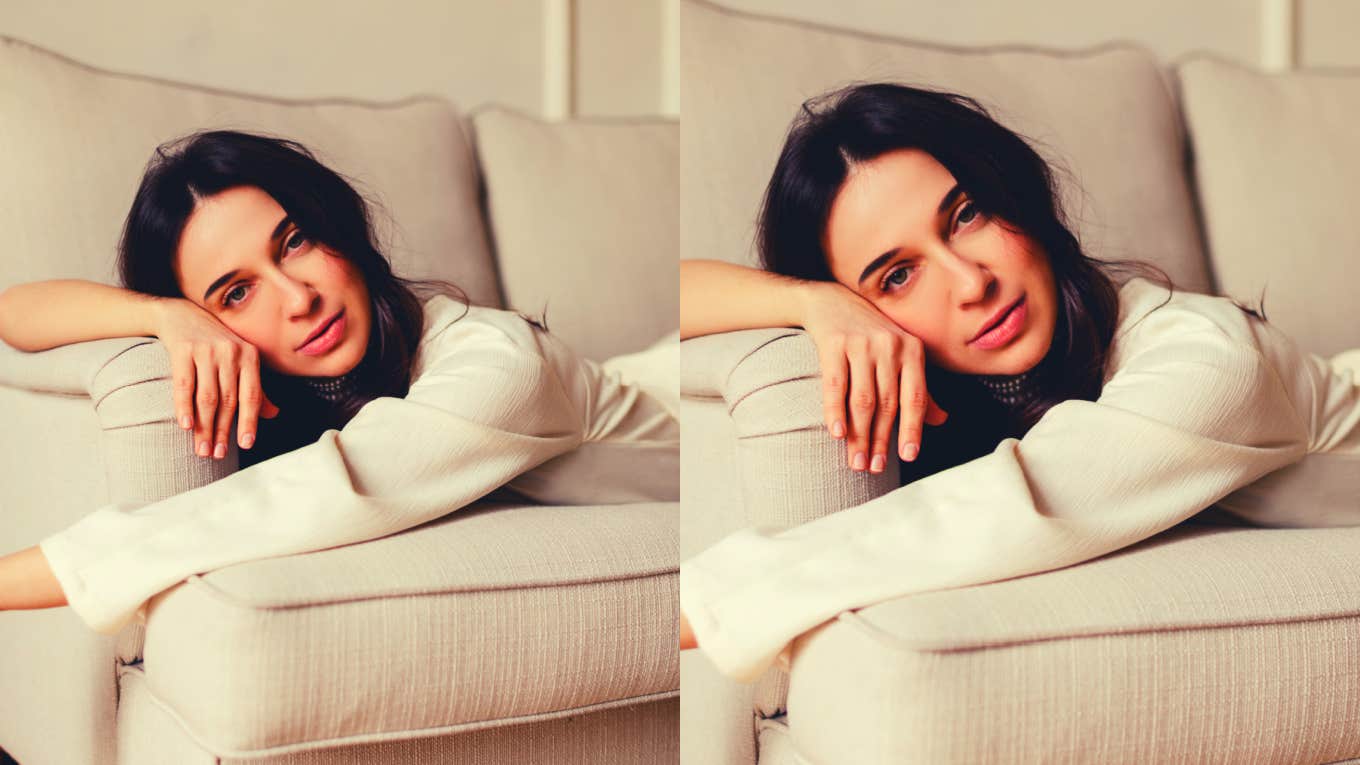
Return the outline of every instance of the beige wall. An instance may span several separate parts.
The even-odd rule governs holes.
[[[1298,0],[1299,64],[1306,66],[1342,66],[1351,67],[1360,66],[1360,48],[1356,44],[1356,35],[1360,30],[1360,3],[1353,0]]]
[[[393,0],[376,5],[318,0],[241,0],[213,4],[180,0],[121,0],[111,3],[82,0],[6,0],[0,3],[0,34],[20,38],[98,67],[244,92],[289,98],[330,96],[389,101],[420,93],[442,94],[465,110],[496,102],[536,115],[552,117],[676,114],[672,66],[667,59],[675,50],[674,0]]]
[[[1354,31],[1360,28],[1360,3],[1355,0],[1123,0],[956,0],[947,3],[934,0],[839,0],[833,3],[816,0],[714,0],[717,4],[739,10],[779,16],[906,39],[963,45],[1008,44],[1036,45],[1061,48],[1081,48],[1117,39],[1141,43],[1167,61],[1192,51],[1207,51],[1266,70],[1286,69],[1297,64],[1360,64],[1360,52],[1353,43]]]

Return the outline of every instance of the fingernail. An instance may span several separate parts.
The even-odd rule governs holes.
[[[191,419],[187,416],[183,416],[180,420],[180,424],[181,428],[188,430],[192,427],[192,423]]]
[[[874,455],[871,462],[870,467],[871,472],[876,473],[880,473],[884,470],[885,464],[885,459],[884,455]]]
[[[901,456],[903,460],[912,461],[917,457],[919,449],[918,445],[912,443],[904,445],[901,451]]]
[[[837,421],[832,424],[831,431],[834,438],[843,438],[845,434],[844,426],[841,422]]]
[[[241,436],[240,445],[243,448],[249,449],[253,445],[254,437],[252,433],[246,433]]]
[[[856,453],[853,459],[852,468],[857,471],[863,471],[865,468],[865,455],[862,453]]]
[[[197,455],[200,457],[205,457],[209,456],[209,448],[207,442],[200,441],[197,446]]]
[[[214,459],[223,459],[225,456],[227,448],[225,442],[219,442],[214,449]]]

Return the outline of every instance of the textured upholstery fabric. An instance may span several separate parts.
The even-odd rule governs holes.
[[[7,255],[0,286],[59,276],[115,283],[114,254],[121,228],[144,167],[158,144],[202,128],[227,128],[267,132],[301,141],[326,163],[353,180],[401,226],[396,230],[381,213],[375,216],[398,275],[451,279],[475,300],[498,305],[498,289],[478,206],[476,163],[461,121],[447,102],[432,99],[382,105],[340,101],[284,101],[248,97],[100,71],[10,38],[0,38],[0,71],[6,72],[0,100],[0,198],[24,201],[0,207],[0,224],[7,233]]]
[[[738,467],[734,426],[723,399],[715,395],[693,395],[687,390],[681,399],[680,416],[684,434],[681,455],[682,502],[680,559],[694,554],[739,527],[745,516],[740,493],[741,473]],[[681,653],[681,729],[687,733],[683,746],[685,763],[711,764],[755,763],[755,739],[752,728],[752,713],[757,699],[770,693],[763,685],[741,684],[721,675],[698,650]],[[691,353],[698,340],[681,342],[682,370],[688,374],[701,360]],[[782,679],[772,675],[770,683],[777,686]],[[782,707],[782,693],[775,702]]]
[[[0,443],[0,459],[5,466],[5,480],[0,482],[0,506],[6,510],[0,523],[0,542],[7,551],[25,548],[60,526],[74,522],[94,507],[114,499],[154,500],[214,480],[235,467],[235,452],[226,460],[194,460],[188,434],[172,425],[167,358],[161,345],[137,337],[77,344],[38,353],[22,353],[0,344],[0,421],[6,423]],[[24,765],[73,762],[100,765],[113,762],[115,685],[114,669],[115,639],[92,632],[69,610],[6,613],[0,624],[0,688],[0,741]],[[128,631],[116,642],[134,644],[138,636]],[[136,652],[139,643],[120,652],[125,656]],[[51,711],[66,710],[59,724]]]
[[[1360,606],[1360,577],[1353,562],[1360,529],[1244,529],[1185,524],[1156,538],[1078,567],[991,584],[901,598],[847,614],[801,637],[795,645],[788,720],[797,751],[810,762],[901,763],[972,762],[1065,763],[1329,762],[1360,754],[1360,683]]]
[[[502,284],[509,305],[536,317],[546,310],[549,327],[583,355],[597,360],[641,349],[677,326],[678,290],[679,125],[672,121],[582,121],[547,123],[493,108],[473,117],[477,149],[486,184],[488,212]]]
[[[807,761],[799,758],[793,745],[788,725],[784,716],[762,720],[756,725],[760,754],[759,765],[806,765]]]
[[[1318,306],[1348,307],[1354,303],[1353,286],[1360,275],[1360,233],[1349,214],[1342,213],[1360,194],[1360,135],[1354,128],[1360,117],[1360,73],[1315,72],[1263,74],[1207,57],[1179,65],[1183,108],[1193,144],[1194,167],[1212,263],[1222,293],[1254,306],[1264,293],[1269,319],[1313,352],[1325,355],[1360,346],[1360,324],[1351,310],[1318,310]]]
[[[121,672],[122,703],[119,709],[120,752],[124,761],[141,765],[328,765],[370,765],[374,763],[400,763],[404,765],[499,765],[503,763],[552,763],[556,765],[661,765],[678,762],[678,717],[674,698],[528,722],[510,727],[496,727],[449,733],[418,731],[349,746],[299,749],[289,752],[247,757],[216,757],[187,734],[164,704],[151,693],[141,672],[134,668]]]
[[[681,98],[684,105],[681,256],[751,263],[755,214],[788,126],[804,100],[855,81],[886,81],[958,91],[981,100],[1004,125],[1037,142],[1040,153],[1070,170],[1072,178],[1059,178],[1070,219],[1089,256],[1146,259],[1164,267],[1180,286],[1198,290],[1210,287],[1182,159],[1184,136],[1166,79],[1152,54],[1139,48],[1115,47],[1078,54],[1015,48],[967,49],[909,43],[723,10],[697,0],[682,0],[681,15],[685,41],[681,51]]]
[[[826,515],[831,509],[865,502],[896,487],[899,462],[895,453],[888,454],[888,465],[882,474],[855,473],[845,468],[844,445],[827,437],[821,412],[816,353],[810,338],[801,330],[771,329],[727,333],[688,339],[681,344],[682,429],[685,437],[682,489],[685,532],[681,558],[686,558],[739,528],[801,524]],[[783,711],[788,675],[773,668],[755,685],[754,700],[757,713],[768,717]],[[738,691],[714,678],[702,682],[717,696]],[[728,419],[726,426],[714,418]]]
[[[677,516],[674,503],[590,507],[490,506],[462,511],[409,531],[361,544],[247,563],[197,576],[151,601],[144,654],[147,683],[197,738],[218,754],[263,750],[366,735],[479,723],[490,725],[519,717],[673,693],[679,687],[674,616]]]

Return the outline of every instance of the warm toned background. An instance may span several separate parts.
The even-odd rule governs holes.
[[[1348,0],[1145,0],[1137,3],[1081,0],[1031,0],[1022,4],[1004,0],[960,0],[948,3],[918,1],[850,0],[829,3],[818,0],[715,0],[716,4],[735,9],[919,41],[965,45],[1030,44],[1056,48],[1081,48],[1118,39],[1141,43],[1165,60],[1193,51],[1209,51],[1264,70],[1360,65],[1360,49],[1353,44],[1353,31],[1360,27],[1360,3]]]
[[[123,0],[117,3],[53,0],[0,3],[0,34],[16,37],[98,67],[237,91],[288,98],[342,97],[386,101],[418,94],[442,94],[465,112],[487,103],[496,103],[542,117],[676,115],[678,111],[677,72],[677,0],[393,0],[380,5],[310,0],[209,3],[178,0]]]

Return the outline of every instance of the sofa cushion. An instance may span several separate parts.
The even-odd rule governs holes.
[[[1166,78],[1152,53],[1135,47],[1111,47],[1076,53],[1016,48],[964,49],[910,43],[726,10],[695,0],[682,1],[681,97],[684,112],[681,229],[681,256],[753,263],[754,224],[759,204],[789,124],[806,99],[855,81],[886,81],[958,91],[979,99],[999,121],[1033,141],[1042,155],[1071,170],[1071,178],[1058,174],[1070,220],[1088,255],[1103,259],[1134,258],[1159,264],[1180,286],[1201,292],[1210,288],[1183,162],[1183,132]]]
[[[515,723],[536,715],[563,715],[669,697],[678,692],[675,605],[677,599],[678,515],[676,503],[579,507],[481,505],[378,540],[301,555],[252,561],[194,577],[150,600],[142,655],[147,688],[205,748],[220,755],[319,747],[357,737],[367,740],[429,734],[450,726],[485,727]]]
[[[339,100],[289,101],[232,94],[97,70],[11,38],[0,37],[0,71],[5,72],[0,94],[0,190],[0,226],[6,233],[6,259],[0,274],[0,289],[18,282],[63,277],[116,283],[115,252],[123,223],[146,164],[158,144],[200,129],[227,128],[270,133],[300,141],[331,167],[358,183],[359,190],[386,210],[374,216],[398,275],[453,280],[479,302],[499,306],[498,290],[479,209],[475,163],[461,120],[448,103],[433,98],[381,105]]]
[[[1360,572],[1354,564],[1360,527],[1295,529],[1238,528],[1191,522],[1079,566],[987,584],[912,595],[846,613],[793,642],[788,710],[792,742],[807,760],[865,763],[1098,761],[1104,763],[1181,762],[1208,756],[1227,762],[1329,762],[1356,755],[1354,730],[1360,703]]]
[[[1254,306],[1264,293],[1268,319],[1313,352],[1328,356],[1349,348],[1360,348],[1360,325],[1352,311],[1333,309],[1353,304],[1355,282],[1360,276],[1360,233],[1349,207],[1360,194],[1360,135],[1354,127],[1360,120],[1360,72],[1265,74],[1214,59],[1193,58],[1178,67],[1210,257],[1222,292]]]
[[[535,316],[546,312],[549,327],[585,356],[597,360],[642,349],[678,326],[678,290],[679,125],[675,122],[607,120],[548,123],[493,108],[473,117],[477,149],[487,188],[488,210],[503,287],[509,306]]]
[[[537,716],[509,726],[486,727],[475,724],[409,732],[402,736],[380,735],[354,737],[341,747],[296,747],[279,751],[218,756],[204,749],[148,690],[140,667],[120,667],[117,742],[118,762],[147,765],[395,765],[526,763],[551,763],[555,765],[652,765],[679,762],[679,698],[611,707],[584,714]]]

